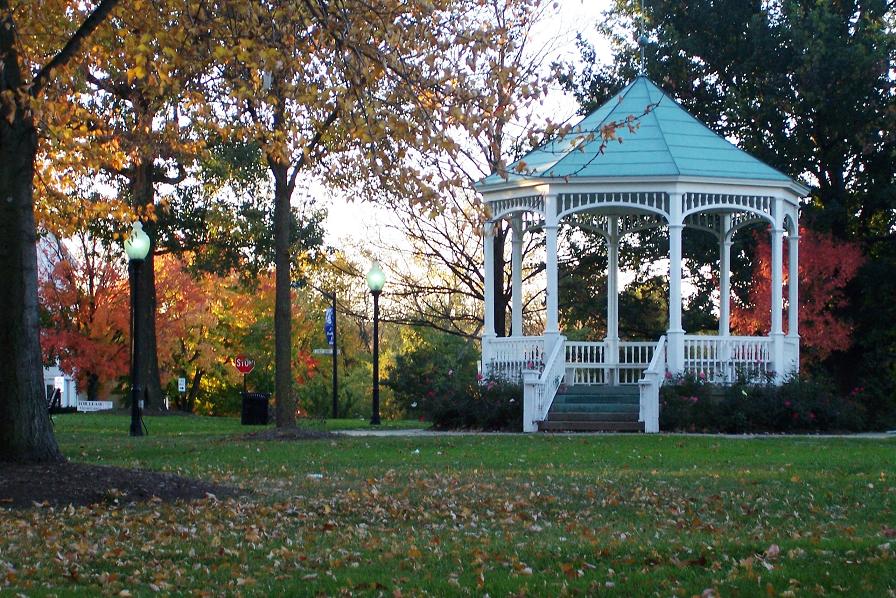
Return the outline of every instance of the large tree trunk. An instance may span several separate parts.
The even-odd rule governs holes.
[[[0,349],[3,359],[0,365],[0,460],[43,461],[62,460],[50,423],[45,393],[39,337],[37,260],[36,244],[37,240],[33,206],[33,182],[37,137],[32,118],[16,99],[14,108],[4,105],[0,110],[0,282]],[[21,85],[21,76],[14,44],[14,32],[11,21],[5,19],[0,28],[0,62],[2,69],[0,93],[16,92]]]
[[[201,369],[197,369],[193,377],[190,388],[185,400],[185,404],[182,406],[182,410],[192,413],[200,390],[200,383],[205,371]]]
[[[152,411],[164,410],[164,399],[158,363],[156,323],[157,300],[154,271],[154,257],[156,226],[154,222],[148,221],[143,223],[144,230],[151,240],[150,250],[140,271],[141,280],[135,289],[132,285],[130,291],[140,293],[137,303],[139,312],[135,317],[140,320],[141,334],[140,345],[137,352],[139,361],[137,365],[139,379],[143,381],[145,392],[145,410]],[[145,157],[140,164],[135,165],[133,177],[131,181],[131,197],[135,207],[147,207],[154,203],[153,166],[153,158]]]
[[[87,377],[87,384],[86,393],[88,401],[99,401],[99,394],[100,382],[99,377],[95,374],[89,374]]]
[[[275,261],[276,272],[275,285],[275,376],[276,422],[277,427],[294,427],[296,422],[294,398],[292,394],[291,356],[291,308],[290,271],[291,265],[290,252],[290,195],[287,166],[279,164],[270,164],[275,181],[274,208]]]

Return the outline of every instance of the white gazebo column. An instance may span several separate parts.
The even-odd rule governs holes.
[[[787,336],[792,345],[792,357],[794,361],[793,366],[796,372],[799,368],[799,295],[798,291],[799,285],[799,258],[798,254],[799,236],[794,230],[788,238],[788,260],[789,264],[788,281],[788,327]],[[793,229],[797,229],[795,221]]]
[[[546,277],[546,321],[544,334],[545,338],[545,355],[550,355],[559,336],[558,309],[558,258],[557,243],[558,225],[556,195],[550,194],[545,197],[545,221],[544,228],[546,239],[545,267]]]
[[[613,385],[619,384],[617,367],[619,359],[618,308],[618,253],[619,243],[618,216],[610,216],[609,221],[609,228],[607,240],[608,254],[607,293],[607,331],[605,341],[605,349],[604,362],[607,367],[606,371],[609,373],[609,378],[606,382]]]
[[[731,285],[730,281],[731,263],[732,234],[730,230],[731,226],[731,215],[727,214],[722,217],[722,228],[720,240],[720,302],[719,337],[728,337],[730,334],[730,319]]]
[[[486,374],[492,357],[490,343],[496,336],[494,324],[494,301],[495,295],[494,258],[494,223],[488,221],[483,228],[484,266],[484,307],[482,337],[482,373]]]
[[[731,363],[730,322],[731,287],[730,279],[731,267],[731,252],[733,231],[731,231],[731,214],[724,214],[722,218],[722,227],[720,237],[720,303],[719,328],[718,333],[720,340],[717,357],[722,364],[725,379],[732,382],[736,374]]]
[[[667,363],[669,371],[673,373],[681,373],[684,369],[684,331],[682,327],[682,295],[681,291],[682,273],[682,234],[683,226],[681,214],[681,207],[682,197],[680,193],[670,193],[669,252],[670,261],[669,270],[669,327],[667,333]]]
[[[522,252],[523,236],[521,215],[517,214],[511,219],[512,241],[511,267],[512,271],[512,306],[511,335],[515,337],[520,337],[524,335],[522,324]]]
[[[784,378],[784,354],[782,320],[783,296],[783,240],[784,230],[777,221],[771,231],[771,327],[770,334],[772,341],[772,366],[777,382]]]

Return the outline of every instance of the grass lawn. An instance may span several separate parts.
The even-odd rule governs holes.
[[[151,437],[129,439],[127,417],[69,414],[55,417],[58,438],[66,455],[77,461],[162,470],[252,489],[241,499],[170,505],[153,502],[133,505],[111,496],[106,504],[77,508],[0,511],[0,594],[133,595],[196,593],[262,595],[547,595],[692,596],[712,587],[720,596],[826,595],[895,596],[896,585],[896,439],[761,438],[753,439],[671,436],[556,436],[534,435],[390,437],[359,437],[291,442],[247,442],[237,437],[246,431],[233,419],[174,417],[147,419]]]

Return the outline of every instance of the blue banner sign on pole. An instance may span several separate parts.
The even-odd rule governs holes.
[[[332,307],[327,307],[325,314],[325,321],[324,330],[326,337],[327,342],[330,346],[334,344],[334,311]]]

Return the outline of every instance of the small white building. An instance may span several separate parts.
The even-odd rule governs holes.
[[[76,381],[70,376],[62,372],[58,366],[44,367],[43,374],[46,393],[46,398],[49,405],[52,398],[57,391],[59,392],[59,406],[63,408],[76,408],[79,400],[85,400],[84,396],[79,396],[77,390]]]

